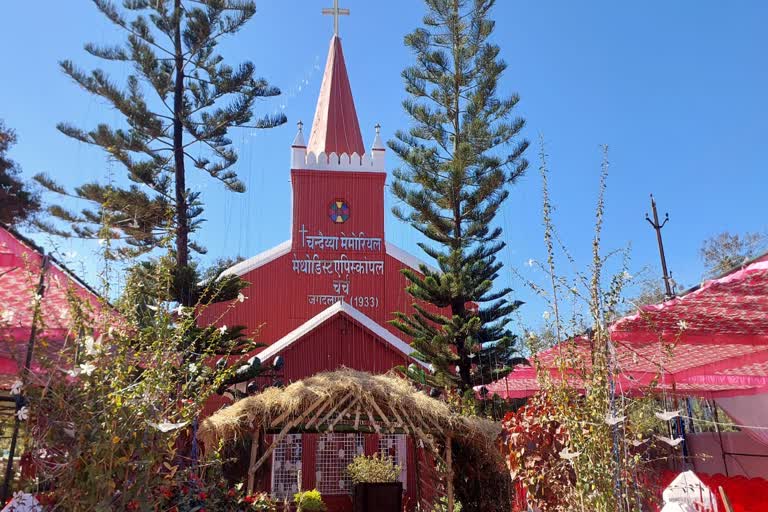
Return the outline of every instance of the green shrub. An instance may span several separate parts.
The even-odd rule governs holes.
[[[391,457],[387,456],[380,456],[378,453],[372,456],[360,455],[354,458],[353,462],[347,466],[347,471],[354,484],[365,483],[386,483],[398,481],[401,471],[401,467],[395,464]]]
[[[324,512],[328,509],[322,500],[320,492],[317,489],[301,492],[294,494],[294,501],[298,508],[298,512]]]

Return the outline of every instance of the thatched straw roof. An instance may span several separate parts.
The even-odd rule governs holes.
[[[283,389],[269,388],[258,394],[239,401],[217,412],[202,422],[197,436],[210,446],[231,442],[243,436],[251,437],[258,429],[286,434],[290,431],[318,432],[347,431],[401,432],[411,434],[423,440],[453,438],[471,444],[486,445],[496,439],[499,432],[498,424],[485,419],[464,417],[453,413],[444,402],[434,399],[415,389],[408,381],[394,374],[378,375],[347,369],[318,374],[292,384]]]

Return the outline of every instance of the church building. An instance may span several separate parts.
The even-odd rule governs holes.
[[[256,340],[267,345],[257,353],[262,365],[272,366],[279,360],[269,379],[262,378],[258,385],[287,384],[321,372],[347,367],[372,373],[385,373],[397,366],[412,364],[411,349],[403,335],[388,323],[394,311],[411,311],[412,298],[404,291],[407,284],[402,268],[418,269],[422,261],[386,241],[384,196],[387,177],[386,152],[378,125],[370,128],[370,147],[363,140],[340,39],[337,34],[332,37],[311,132],[307,141],[301,122],[290,149],[290,176],[292,187],[292,215],[290,239],[228,269],[226,274],[237,274],[250,284],[242,293],[248,298],[242,302],[213,304],[204,311],[204,321],[221,326],[243,325]],[[318,489],[331,510],[351,510],[351,484],[345,469],[357,453],[385,452],[395,457],[402,470],[406,503],[415,484],[413,440],[403,435],[344,434],[290,434],[273,453],[270,469],[257,477],[257,488],[270,491],[276,499],[291,498],[297,490],[297,479],[300,473],[303,489]]]

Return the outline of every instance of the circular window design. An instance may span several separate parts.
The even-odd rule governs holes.
[[[345,223],[349,218],[350,214],[350,210],[349,206],[345,200],[341,199],[337,199],[330,203],[328,210],[328,215],[332,222],[339,224]]]

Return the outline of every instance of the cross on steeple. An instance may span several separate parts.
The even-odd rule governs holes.
[[[334,35],[338,36],[339,32],[339,16],[344,15],[350,15],[350,10],[346,8],[339,8],[339,0],[334,0],[334,6],[331,8],[325,8],[321,11],[323,15],[332,15],[334,18]]]

